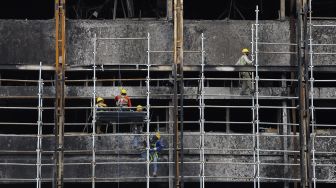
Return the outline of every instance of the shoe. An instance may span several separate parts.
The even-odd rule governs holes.
[[[153,177],[157,177],[157,174],[155,173],[153,173]]]

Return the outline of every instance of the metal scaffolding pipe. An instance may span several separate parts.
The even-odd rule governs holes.
[[[309,109],[308,82],[308,60],[307,55],[308,57],[307,26],[307,4],[306,0],[297,0],[297,23],[297,36],[298,43],[297,50],[298,63],[299,71],[299,101],[300,133],[300,164],[301,188],[311,188],[310,169],[310,153],[308,145],[310,141],[309,126],[310,122],[309,121]]]
[[[55,46],[56,51],[55,80],[56,78],[55,107],[55,125],[54,129],[55,137],[55,143],[56,143],[55,147],[54,160],[55,160],[54,173],[53,188],[63,188],[63,175],[64,167],[63,169],[64,152],[63,154],[64,146],[64,118],[65,96],[64,98],[65,90],[65,68],[66,64],[65,51],[66,50],[65,45],[66,36],[65,35],[65,4],[66,6],[65,0],[55,0],[55,16],[56,30],[55,28],[56,36],[56,48]]]
[[[181,104],[180,110],[180,114],[181,114],[180,118],[183,117],[183,89],[184,91],[183,84],[183,0],[175,0],[174,3],[174,62],[173,70],[174,84],[174,96],[173,100],[174,108],[174,131],[175,137],[174,141],[175,151],[175,188],[183,188],[184,184],[183,183],[183,150],[181,151],[183,148],[183,119],[182,120],[179,127],[178,118],[179,120],[178,105],[178,90],[180,89]],[[180,134],[178,129],[181,128]],[[179,137],[180,136],[182,137],[180,140]],[[180,165],[180,159],[182,163]],[[177,82],[180,81],[180,84]]]

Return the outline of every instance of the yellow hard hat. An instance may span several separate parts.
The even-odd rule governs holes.
[[[121,92],[119,93],[124,94],[126,95],[127,93],[126,89],[121,89]]]
[[[249,53],[249,50],[246,48],[245,47],[242,51],[242,53]]]
[[[141,105],[139,105],[136,107],[136,111],[142,111],[143,109]]]
[[[99,103],[100,102],[105,100],[101,97],[97,97],[96,101]]]
[[[155,134],[158,139],[162,138],[161,137],[161,136],[160,132],[156,132],[156,134]]]

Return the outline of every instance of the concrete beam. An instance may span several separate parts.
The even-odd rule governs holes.
[[[144,40],[129,40],[125,41],[115,40],[98,40],[97,45],[97,64],[144,64],[147,60],[146,56],[147,44],[146,38],[148,32],[151,34],[151,51],[172,51],[172,26],[170,22],[162,21],[143,21],[143,22],[128,20],[105,20],[101,21],[93,20],[68,20],[67,23],[67,43],[67,55],[68,65],[93,65],[93,37],[95,33],[99,37],[144,37]],[[205,45],[206,56],[205,60],[207,65],[234,65],[240,55],[241,48],[250,46],[251,38],[251,25],[254,21],[227,20],[207,21],[192,21],[190,20],[185,22],[185,30],[184,34],[185,38],[185,65],[197,64],[201,61],[200,53],[188,53],[187,51],[200,51],[200,38],[202,32],[206,36]],[[38,20],[0,20],[0,37],[5,40],[0,41],[0,48],[1,64],[6,65],[10,64],[21,65],[27,64],[36,65],[41,61],[46,65],[53,65],[54,49],[54,20],[48,20],[42,21]],[[260,42],[266,42],[289,43],[289,21],[261,21],[260,32]],[[285,45],[259,45],[260,54],[259,57],[260,65],[290,66],[290,55],[281,53],[273,54],[273,52],[289,52],[289,46]],[[313,38],[316,44],[332,44],[336,42],[333,36],[336,30],[323,27],[314,27],[313,34]],[[325,52],[324,46],[315,46],[314,51],[315,57],[314,62],[315,65],[332,65],[335,59],[335,55],[317,55],[315,52]],[[152,53],[151,54],[151,64],[171,65],[172,60],[172,52],[162,53]],[[335,21],[314,21],[313,24],[331,24],[335,25]],[[332,47],[328,47],[332,51]]]
[[[241,88],[235,87],[205,87],[205,99],[247,99],[251,97],[247,95],[240,96]],[[37,97],[37,93],[38,87],[34,86],[2,86],[0,89],[0,98],[33,98]],[[90,99],[92,96],[93,88],[89,86],[88,87],[76,86],[66,86],[66,98]],[[278,87],[260,87],[260,99],[268,99],[268,96],[273,96],[272,100],[277,99],[283,99],[281,97],[287,97],[288,88]],[[151,99],[172,99],[172,87],[161,87],[151,87]],[[327,99],[329,100],[336,99],[336,88],[314,88],[314,99]],[[107,99],[114,99],[114,96],[119,94],[119,88],[115,87],[107,86],[98,86],[96,89],[97,95],[103,97]],[[128,92],[129,96],[135,99],[142,99],[146,98],[146,87],[124,87]],[[185,87],[185,99],[197,99],[197,87]],[[53,98],[55,90],[53,86],[44,87],[43,96],[45,98]]]
[[[213,182],[220,182],[235,181],[242,182],[253,182],[253,153],[252,136],[242,134],[242,135],[231,136],[223,134],[220,136],[208,132],[205,136],[205,156],[206,160],[205,169],[206,176],[213,176]],[[136,136],[130,136],[123,134],[116,135],[110,134],[102,137],[97,142],[97,172],[97,181],[145,182],[146,166],[145,161],[139,156],[143,148],[135,147],[133,141]],[[29,182],[35,182],[35,173],[30,173],[35,171],[36,155],[36,137],[24,137],[2,136],[0,139],[1,143],[0,148],[0,183],[8,182],[7,178],[19,178]],[[90,182],[91,168],[91,136],[67,136],[65,139],[65,163],[80,163],[82,164],[65,165],[65,181],[77,182],[81,181]],[[271,152],[262,151],[260,157],[262,163],[260,171],[262,177],[285,178],[295,178],[292,173],[294,166],[288,166],[288,173],[285,175],[283,166],[275,165],[283,161],[283,152]],[[185,176],[198,176],[199,168],[199,164],[195,163],[187,163],[199,161],[199,136],[197,133],[185,132],[185,148],[196,148],[186,150],[185,157]],[[43,165],[42,172],[43,178],[47,179],[52,177],[52,153],[54,146],[52,135],[42,139],[43,152],[42,159]],[[261,133],[260,138],[260,147],[264,150],[281,150],[283,146],[280,144],[283,139],[275,134]],[[330,151],[334,151],[336,146],[336,139],[330,138],[319,138],[315,139],[315,147],[319,152]],[[316,173],[318,179],[322,179],[327,182],[336,180],[333,167],[331,166],[317,166]],[[317,164],[335,164],[336,158],[320,153],[316,153],[316,160]],[[170,161],[167,149],[172,148],[172,144],[167,142],[170,138],[166,135],[162,135],[166,147],[161,156],[159,162],[166,162]],[[169,169],[167,164],[160,164],[159,171],[159,176],[168,176]],[[318,135],[334,135],[334,131],[326,131],[324,132],[317,132]],[[196,182],[200,179],[196,177],[194,178],[187,178],[185,182]],[[152,181],[162,181],[167,182],[169,179],[160,177]],[[14,165],[10,163],[27,163],[32,165]],[[289,155],[288,163],[293,163],[293,156]],[[294,149],[292,144],[289,140],[288,147],[289,150]],[[134,162],[138,164],[124,164],[121,162]],[[262,179],[261,182],[273,182],[270,180]],[[129,178],[127,179],[116,179],[119,177]],[[234,176],[239,177],[238,179],[231,178]],[[21,154],[14,152],[21,151]],[[140,138],[144,139],[145,135]]]
[[[145,21],[143,22],[122,20],[124,21],[106,20],[102,21],[92,20],[68,20],[67,23],[67,43],[67,60],[69,65],[91,65],[93,60],[93,37],[95,33],[99,37],[146,37],[149,32],[151,35],[151,51],[172,51],[172,26],[170,22],[162,21]],[[196,63],[201,61],[200,53],[188,53],[189,50],[195,51],[200,50],[201,45],[200,37],[203,32],[206,38],[205,42],[206,60],[206,64],[217,64],[234,65],[240,55],[241,48],[250,46],[251,27],[252,21],[185,21],[185,65]],[[0,20],[0,37],[5,39],[0,44],[0,56],[2,57],[1,64],[37,64],[41,61],[48,65],[53,65],[54,47],[54,21],[22,21]],[[142,64],[146,63],[147,40],[130,40],[126,41],[106,40],[98,40],[97,45],[97,64]],[[265,21],[263,30],[261,30],[261,40],[271,40],[279,42],[284,42],[288,41],[288,22]],[[276,65],[289,65],[289,56],[285,55],[276,55],[272,56],[265,54],[265,58],[261,57],[260,61],[267,65],[271,64]],[[153,64],[171,64],[172,60],[172,52],[165,53],[151,53],[151,60]],[[288,51],[286,47],[281,47],[276,49]],[[262,46],[260,50],[266,50]],[[272,47],[267,48],[272,51]]]

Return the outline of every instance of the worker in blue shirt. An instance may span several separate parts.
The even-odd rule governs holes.
[[[156,132],[156,134],[151,138],[149,142],[150,142],[149,157],[150,162],[152,162],[153,166],[153,177],[156,177],[157,175],[158,166],[157,161],[158,163],[159,154],[163,148],[164,146],[161,141],[161,137],[160,132]],[[143,152],[142,155],[143,158],[147,158],[146,157],[147,152]],[[147,146],[146,141],[144,141],[144,145]]]
[[[161,137],[160,132],[156,132],[156,134],[150,141],[150,161],[154,162],[153,163],[153,168],[154,166],[153,173],[153,177],[156,177],[157,175],[158,164],[157,164],[159,156],[159,154],[161,151],[163,147],[163,145],[160,139]]]

